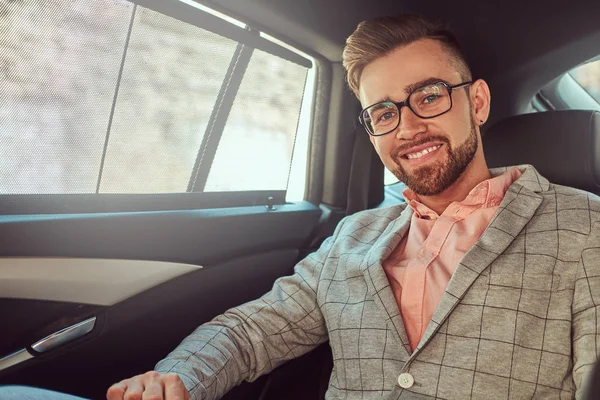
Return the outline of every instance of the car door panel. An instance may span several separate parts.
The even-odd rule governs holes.
[[[277,278],[291,273],[299,255],[318,223],[320,210],[310,203],[278,204],[276,211],[269,211],[263,206],[224,209],[157,212],[65,215],[7,216],[0,218],[1,260],[0,287],[10,288],[1,299],[3,324],[11,327],[3,336],[0,357],[25,348],[35,357],[0,372],[0,384],[25,384],[65,391],[90,398],[100,398],[111,383],[150,369],[196,327],[231,307],[256,298],[268,291]],[[30,348],[33,343],[63,329],[93,317],[97,318],[93,330],[77,339],[41,354]],[[29,282],[18,282],[17,276],[29,277]],[[246,394],[260,389],[243,389]],[[49,282],[46,290],[40,281]],[[36,281],[36,273],[45,276]]]
[[[239,207],[216,209],[120,213],[84,214],[9,215],[0,217],[0,257],[86,257],[166,261],[201,265],[222,259],[224,255],[228,257],[281,247],[302,245],[312,231],[320,215],[320,209],[307,202],[276,205],[276,211],[268,211],[265,206]]]

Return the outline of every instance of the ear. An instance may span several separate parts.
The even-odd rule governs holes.
[[[485,81],[481,79],[479,79],[472,83],[469,93],[470,93],[472,108],[472,114],[477,125],[481,125],[487,121],[490,112],[491,96],[489,87]]]

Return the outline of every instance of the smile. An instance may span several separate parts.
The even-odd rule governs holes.
[[[441,144],[439,145],[433,146],[425,149],[418,152],[406,154],[407,155],[403,156],[409,159],[417,159],[422,157],[427,154],[431,153],[438,150],[442,145]]]

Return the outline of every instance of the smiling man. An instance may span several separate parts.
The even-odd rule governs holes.
[[[150,372],[115,384],[108,392],[108,399],[138,398],[142,395],[171,398],[217,399],[242,380],[252,380],[329,340],[334,361],[326,399],[554,399],[581,398],[599,350],[600,236],[600,201],[595,195],[550,183],[530,165],[491,170],[486,165],[480,129],[490,113],[490,91],[484,80],[474,80],[455,38],[440,25],[409,14],[363,22],[348,39],[343,56],[350,86],[364,107],[359,117],[384,164],[409,187],[404,193],[407,204],[357,213],[344,219],[319,250],[297,264],[294,275],[277,280],[272,290],[259,299],[230,310],[198,328]]]
[[[359,117],[384,164],[408,187],[404,194],[413,212],[409,230],[383,265],[402,315],[403,322],[412,349],[416,348],[459,262],[477,241],[489,224],[508,188],[522,173],[516,167],[493,179],[485,161],[479,128],[488,117],[490,110],[490,90],[483,80],[472,81],[471,72],[454,37],[439,25],[427,23],[418,17],[404,16],[400,18],[384,18],[362,24],[348,40],[344,55],[344,64],[348,72],[348,83],[364,107]]]

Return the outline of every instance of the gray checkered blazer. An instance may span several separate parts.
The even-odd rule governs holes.
[[[460,262],[416,350],[411,352],[401,316],[382,265],[409,228],[412,210],[404,205],[361,212],[344,219],[320,248],[297,265],[294,275],[278,279],[272,290],[261,298],[230,310],[198,328],[155,368],[161,372],[175,372],[181,376],[194,399],[216,399],[242,380],[253,380],[288,360],[301,355],[329,340],[335,360],[326,399],[568,399],[582,396],[582,388],[599,352],[600,332],[600,198],[586,192],[551,184],[531,166],[519,166],[524,173],[509,189],[496,214],[480,239]],[[400,373],[409,373],[415,379],[412,387],[404,389],[397,383]],[[497,176],[506,169],[496,169],[491,172]]]

